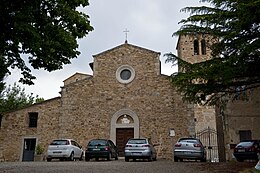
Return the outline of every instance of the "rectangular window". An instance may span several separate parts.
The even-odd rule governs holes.
[[[34,112],[33,113],[29,113],[29,127],[37,127],[38,113]]]
[[[251,130],[240,130],[239,133],[240,141],[245,140],[251,140],[252,138]]]
[[[234,99],[235,97],[235,100],[245,100],[246,98],[246,87],[247,86],[244,85],[236,87],[236,91]]]

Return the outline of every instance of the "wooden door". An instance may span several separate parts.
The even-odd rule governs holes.
[[[124,151],[125,145],[127,142],[129,138],[133,138],[134,136],[134,128],[117,128],[116,131],[116,144],[119,152],[119,156],[121,157],[124,156]]]

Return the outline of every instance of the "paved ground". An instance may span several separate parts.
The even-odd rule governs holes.
[[[0,162],[0,173],[47,173],[45,172],[52,173],[68,173],[77,173],[83,172],[90,173],[152,173],[237,173],[248,168],[252,169],[256,163],[249,162],[245,163],[234,162],[230,163],[211,163],[189,162],[177,162],[162,160],[151,162],[142,161],[130,162],[126,162],[123,160],[114,161],[92,161],[88,162],[82,161],[68,162],[70,161],[61,162],[57,161],[51,162]]]

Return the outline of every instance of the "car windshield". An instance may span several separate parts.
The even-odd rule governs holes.
[[[106,146],[107,145],[107,141],[103,140],[93,140],[91,141],[90,141],[88,145],[91,146],[97,146],[95,145],[102,146]]]
[[[242,142],[237,145],[239,147],[247,147],[252,146],[253,142]]]
[[[55,140],[49,145],[69,145],[69,141],[65,140]]]
[[[146,140],[144,139],[132,139],[128,141],[128,144],[146,144]]]

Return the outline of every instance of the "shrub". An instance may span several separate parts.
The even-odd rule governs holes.
[[[41,145],[37,145],[36,148],[36,154],[39,155],[43,154],[44,150],[44,149]]]

